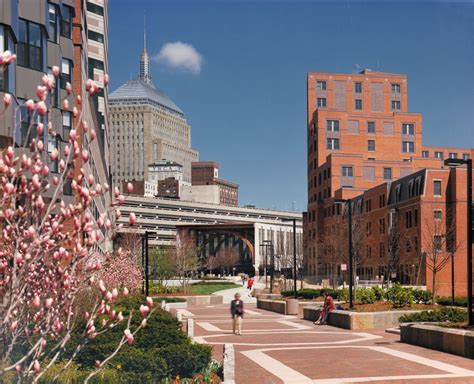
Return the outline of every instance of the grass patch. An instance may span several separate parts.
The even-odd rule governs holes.
[[[205,284],[194,284],[190,286],[189,287],[190,293],[194,294],[205,295],[211,294],[218,291],[229,289],[237,288],[241,288],[243,286],[235,284],[231,283],[213,284],[209,284],[203,283]]]

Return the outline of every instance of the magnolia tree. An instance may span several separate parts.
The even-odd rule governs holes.
[[[81,335],[73,356],[90,340],[124,322],[128,324],[114,352],[102,361],[97,361],[88,379],[94,376],[126,344],[132,344],[136,333],[146,325],[146,320],[153,310],[150,297],[139,309],[144,320],[132,330],[131,326],[132,310],[125,316],[113,308],[119,296],[127,296],[129,289],[125,286],[107,285],[99,276],[104,264],[110,262],[112,272],[119,268],[121,254],[115,261],[113,255],[99,253],[101,242],[112,237],[115,230],[108,214],[120,217],[119,206],[125,199],[116,188],[110,210],[96,219],[88,212],[95,199],[110,192],[107,183],[101,184],[82,168],[89,160],[89,150],[82,145],[81,135],[87,135],[92,143],[96,137],[96,132],[88,127],[82,116],[82,102],[99,91],[98,84],[88,79],[82,96],[76,94],[74,106],[70,106],[67,99],[61,100],[63,109],[71,111],[77,123],[70,132],[69,139],[60,152],[56,149],[47,152],[43,138],[57,136],[51,123],[43,124],[49,111],[48,99],[60,74],[59,68],[55,66],[52,71],[55,77],[43,76],[42,83],[37,86],[37,100],[28,100],[15,108],[12,104],[12,97],[8,94],[4,95],[2,115],[14,108],[13,116],[19,116],[18,108],[26,108],[31,123],[26,136],[32,139],[22,147],[9,146],[0,154],[0,297],[1,301],[0,318],[1,353],[0,378],[8,371],[16,371],[20,381],[36,381],[56,362],[63,356],[73,330]],[[94,302],[84,311],[77,310],[76,301],[84,290],[96,295]],[[7,51],[0,54],[0,65],[7,66],[15,60],[15,56]],[[64,184],[69,183],[74,194],[69,203],[62,195]],[[20,126],[23,122],[15,120],[13,138]],[[50,173],[53,162],[58,165],[58,173]],[[72,92],[71,83],[64,85],[69,96]],[[135,217],[132,213],[129,218],[130,225],[135,223]],[[104,77],[104,85],[108,84],[108,76]],[[121,279],[112,279],[115,285]],[[79,324],[84,324],[83,328],[78,330]],[[128,193],[133,189],[129,184]]]

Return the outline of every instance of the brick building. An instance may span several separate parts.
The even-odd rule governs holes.
[[[196,186],[207,186],[214,185],[218,186],[219,203],[223,205],[234,206],[238,206],[238,191],[239,185],[235,183],[219,178],[219,164],[216,162],[210,161],[208,162],[193,162],[191,166],[191,178],[193,187]]]
[[[308,124],[308,209],[304,216],[305,260],[306,272],[317,280],[328,279],[338,282],[347,279],[340,266],[347,263],[347,242],[341,241],[346,234],[342,222],[348,216],[335,199],[352,199],[354,217],[353,236],[357,245],[355,264],[359,279],[392,278],[407,283],[425,284],[431,281],[430,272],[427,266],[426,235],[420,232],[424,226],[401,228],[403,204],[418,205],[410,215],[413,223],[416,208],[417,221],[430,216],[428,207],[430,178],[436,170],[445,177],[443,198],[436,197],[436,204],[446,207],[454,200],[446,198],[461,193],[452,182],[459,170],[443,169],[443,159],[448,158],[468,158],[473,156],[473,149],[465,149],[424,146],[422,142],[422,114],[408,112],[407,97],[407,77],[403,75],[366,70],[355,74],[309,73],[307,78]],[[408,238],[405,247],[394,246],[394,228],[400,228],[396,238]],[[461,232],[466,230],[466,223],[454,220],[455,227],[453,231],[461,239]],[[424,192],[415,196],[407,192],[416,183]],[[398,185],[403,192],[397,199],[397,192],[393,190]],[[455,255],[467,252],[459,247]],[[439,275],[444,278],[447,265]],[[457,263],[456,269],[463,268],[463,263]],[[411,181],[414,175],[420,178]],[[440,280],[438,285],[442,286],[444,282]]]

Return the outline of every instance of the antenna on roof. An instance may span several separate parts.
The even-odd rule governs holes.
[[[146,50],[146,10],[144,10],[144,50]]]

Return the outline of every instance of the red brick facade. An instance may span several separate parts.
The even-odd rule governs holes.
[[[433,204],[441,207],[443,219],[447,209],[455,211],[464,209],[460,203],[453,208],[451,202],[460,194],[461,182],[453,183],[454,177],[464,170],[451,171],[443,166],[443,159],[448,157],[467,158],[474,154],[473,149],[463,149],[423,146],[422,141],[422,114],[407,112],[407,76],[366,70],[356,74],[309,73],[307,80],[308,122],[308,206],[304,228],[306,273],[318,280],[328,279],[338,282],[347,281],[347,273],[341,272],[341,264],[347,264],[347,243],[346,238],[347,214],[333,199],[353,199],[353,236],[357,244],[355,268],[360,279],[392,278],[408,284],[431,285],[432,273],[429,267],[428,237],[426,229],[433,220]],[[466,248],[460,243],[454,257],[465,262],[455,263],[458,294],[465,292],[466,276],[465,270]],[[433,228],[465,239],[466,222],[457,218],[448,226]],[[447,270],[450,279],[450,268],[443,255],[443,267],[437,275],[437,285],[444,295]],[[395,199],[397,182],[404,189],[415,188],[414,183],[423,184],[423,191],[403,193],[403,199]],[[434,198],[431,189],[434,176],[440,177],[444,195]],[[419,175],[419,180],[413,179],[413,175]]]

